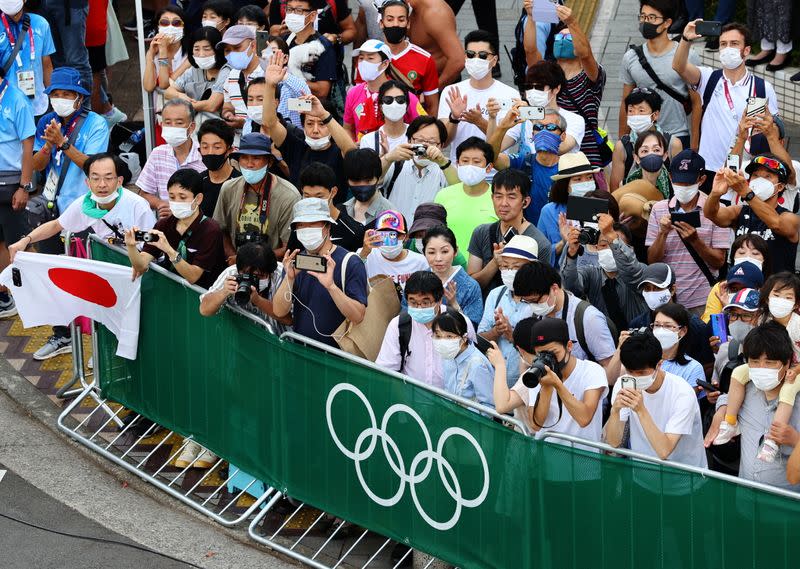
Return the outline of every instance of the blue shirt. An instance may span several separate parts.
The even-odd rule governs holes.
[[[280,84],[281,88],[281,94],[277,109],[278,114],[286,119],[298,128],[302,128],[300,113],[296,111],[289,111],[288,106],[288,100],[292,98],[298,98],[302,96],[312,94],[305,80],[296,76],[288,72],[285,78]]]
[[[661,366],[662,370],[681,377],[686,380],[688,384],[694,388],[697,387],[697,379],[705,380],[705,373],[702,365],[689,356],[685,356],[687,360],[686,364],[682,365],[673,360],[663,360]]]
[[[488,407],[494,408],[493,392],[494,378],[494,369],[489,361],[473,344],[469,343],[464,351],[451,360],[443,359],[443,365],[444,387],[446,391],[460,397],[477,402]]]
[[[295,279],[293,290],[293,307],[294,331],[305,336],[333,347],[338,347],[337,343],[331,336],[345,319],[328,292],[315,277],[310,275],[305,271],[299,271]],[[368,291],[366,270],[364,264],[358,256],[354,254],[349,257],[345,274],[345,293],[348,297],[366,305]],[[336,264],[333,272],[334,284],[342,290],[342,269],[347,250],[337,246],[330,255]]]
[[[0,85],[6,84],[7,86],[0,101],[0,111],[3,115],[0,119],[0,171],[21,171],[23,150],[22,141],[35,135],[36,130],[31,107],[26,97],[22,92],[12,85],[3,81]],[[81,191],[87,191],[84,184]]]
[[[35,97],[31,99],[26,96],[26,100],[32,104],[33,114],[38,117],[48,109],[48,97],[44,92],[42,60],[44,56],[48,56],[55,52],[55,48],[49,24],[45,18],[36,14],[25,12],[30,19],[30,27],[33,37],[34,49],[33,58],[31,57],[30,34],[26,33],[18,56],[12,64],[8,72],[7,77],[12,85],[17,86],[17,72],[34,70]],[[5,63],[13,49],[5,27],[0,24],[0,64]],[[6,16],[7,23],[12,32],[15,42],[19,38],[22,27],[22,19],[16,24],[11,18]],[[85,86],[87,90],[91,90],[91,86]]]
[[[75,139],[73,146],[82,153],[88,155],[104,152],[108,149],[109,135],[108,124],[104,118],[93,112],[89,112],[79,130]],[[85,177],[82,169],[70,161],[66,176],[57,197],[58,210],[63,212],[73,201],[86,193]],[[66,133],[71,117],[67,119],[60,117],[54,112],[50,112],[41,117],[36,127],[36,138],[34,142],[34,151],[40,150],[45,144],[44,134],[47,124],[53,119],[62,124],[62,133]],[[51,158],[44,172],[45,180],[52,169],[59,175],[64,158],[63,153],[54,148],[51,152]]]
[[[541,210],[549,201],[549,193],[552,183],[551,176],[558,173],[558,162],[551,166],[545,166],[536,161],[536,156],[526,144],[521,144],[518,153],[508,154],[511,168],[519,169],[530,173],[531,181],[530,193],[531,201],[524,211],[524,216],[531,224],[537,224]],[[520,140],[525,141],[524,122],[520,135]]]
[[[566,213],[566,204],[561,204],[550,202],[545,205],[541,210],[537,224],[537,228],[544,234],[553,245],[551,256],[551,265],[556,266],[556,250],[555,246],[561,239],[559,228],[558,218],[561,213]]]
[[[525,318],[532,317],[531,305],[515,301],[510,290],[506,286],[502,285],[491,290],[486,299],[483,316],[478,327],[478,335],[494,327],[495,322],[494,313],[497,308],[502,309],[504,315],[508,318],[512,328]],[[507,382],[509,389],[515,385],[519,376],[520,356],[514,345],[502,335],[496,342],[506,362],[507,372]]]
[[[478,282],[459,266],[448,282],[455,282],[456,286],[456,299],[464,315],[475,325],[480,321],[483,313],[483,304],[481,288]],[[401,309],[407,309],[407,302],[404,295],[401,301]],[[442,303],[447,305],[447,297],[442,297]]]

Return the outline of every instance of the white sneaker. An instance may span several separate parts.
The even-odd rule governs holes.
[[[779,446],[775,442],[770,439],[765,439],[757,455],[757,459],[767,463],[773,463],[775,460],[779,451]]]
[[[203,469],[207,469],[211,467],[218,461],[218,457],[212,452],[204,447],[200,447],[201,451],[198,460],[194,463],[194,467]]]
[[[175,466],[179,468],[185,468],[193,462],[202,449],[200,445],[193,441],[189,441],[179,456],[175,461]]]
[[[736,436],[740,434],[740,428],[738,421],[734,426],[724,420],[720,425],[719,433],[713,441],[713,445],[720,445],[728,443]]]

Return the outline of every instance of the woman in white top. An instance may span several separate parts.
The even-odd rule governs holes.
[[[381,156],[392,150],[398,145],[407,142],[406,130],[408,125],[404,122],[410,100],[408,86],[398,81],[390,80],[382,84],[378,92],[378,100],[380,104],[380,111],[385,123],[375,131],[365,134],[360,141],[360,148],[372,148]]]
[[[183,10],[175,6],[168,6],[157,13],[155,19],[158,26],[158,32],[151,41],[145,60],[145,68],[143,78],[143,86],[146,91],[151,93],[158,89],[165,90],[169,87],[171,82],[181,75],[189,66],[183,51],[184,28],[186,19]]]
[[[196,113],[200,114],[201,119],[214,118],[221,109],[224,95],[220,92],[212,92],[212,87],[216,81],[221,68],[225,65],[226,61],[222,50],[216,47],[222,38],[220,32],[211,27],[203,27],[194,31],[191,38],[191,46],[187,56],[190,67],[174,80],[164,92],[165,99],[181,98],[190,102]],[[196,122],[203,122],[196,117]]]

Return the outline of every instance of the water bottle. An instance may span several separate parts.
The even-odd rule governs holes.
[[[143,128],[132,133],[130,137],[124,142],[120,144],[119,148],[120,152],[130,152],[133,147],[143,140],[145,133],[144,127]]]

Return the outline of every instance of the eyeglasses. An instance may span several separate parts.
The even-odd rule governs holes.
[[[476,56],[484,60],[488,59],[490,56],[497,55],[493,52],[481,51],[477,52],[473,50],[465,50],[465,54],[468,59],[472,59],[476,57]]]
[[[778,160],[764,156],[758,156],[752,160],[756,164],[774,170],[778,170],[784,175],[786,175],[786,169],[782,162]]]
[[[754,314],[741,314],[735,313],[729,310],[726,314],[729,322],[740,321],[751,321]]]
[[[654,330],[658,328],[666,329],[677,332],[681,329],[681,326],[677,325],[662,323],[651,323],[650,328]]]
[[[659,20],[662,21],[666,18],[652,14],[644,14],[640,13],[638,16],[638,22],[644,22],[646,21],[653,24],[657,24]]]
[[[316,11],[312,9],[296,8],[291,8],[287,7],[285,11],[287,13],[285,14],[305,15],[314,11]]]
[[[554,132],[556,131],[563,132],[559,125],[552,123],[546,124],[534,124],[531,129],[535,132],[540,132],[538,131],[546,130],[550,132]]]
[[[436,141],[419,139],[415,138],[413,138],[408,141],[412,144],[421,144],[429,146],[439,146],[440,142]]]
[[[393,104],[391,103],[396,102],[399,104],[407,104],[407,97],[404,95],[392,96],[388,95],[384,95],[381,99],[381,103],[388,105]]]
[[[158,23],[160,27],[166,27],[170,26],[177,27],[183,27],[184,23],[180,18],[176,18],[171,20],[167,19],[160,19]]]

